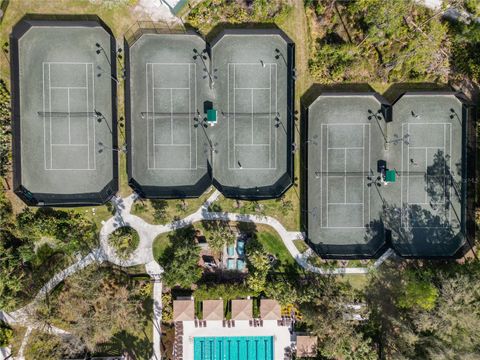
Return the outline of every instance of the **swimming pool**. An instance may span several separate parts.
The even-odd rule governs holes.
[[[274,360],[273,347],[273,336],[259,336],[257,337],[194,337],[194,360]]]

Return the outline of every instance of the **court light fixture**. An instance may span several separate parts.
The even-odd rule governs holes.
[[[315,133],[312,137],[312,139],[307,139],[305,142],[305,144],[313,143],[314,145],[318,145],[318,142],[316,140],[318,137],[317,133],[316,135]]]

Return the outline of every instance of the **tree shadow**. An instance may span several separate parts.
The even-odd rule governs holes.
[[[147,360],[151,358],[153,354],[153,343],[148,338],[144,331],[143,336],[134,335],[122,330],[114,335],[110,341],[100,346],[100,351],[101,355],[129,355],[133,359],[142,359]]]
[[[166,200],[159,200],[153,199],[155,200],[151,200],[151,205],[154,211],[153,210],[153,215],[154,219],[158,221],[162,221],[166,220],[167,211],[168,203]]]
[[[392,233],[392,246],[396,252],[402,256],[406,257],[443,258],[452,257],[461,246],[463,242],[463,238],[460,234],[456,234],[449,221],[441,214],[435,214],[419,205],[404,205],[403,209],[391,205],[387,205],[383,215],[386,226]]]

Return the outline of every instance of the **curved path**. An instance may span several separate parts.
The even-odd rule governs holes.
[[[161,359],[161,346],[162,290],[161,274],[163,270],[153,257],[153,242],[158,235],[191,225],[196,222],[204,220],[215,220],[239,222],[249,222],[267,225],[276,230],[288,250],[297,263],[306,270],[320,274],[367,274],[371,268],[342,268],[326,269],[310,265],[309,258],[313,253],[311,248],[302,254],[295,245],[293,241],[305,238],[301,232],[289,231],[277,220],[269,216],[264,216],[223,212],[212,212],[208,210],[210,205],[220,196],[220,192],[216,190],[197,211],[180,220],[163,225],[153,225],[148,223],[141,218],[131,214],[131,209],[138,196],[133,194],[125,198],[116,197],[112,199],[116,211],[114,216],[103,222],[100,232],[100,247],[92,252],[69,267],[58,273],[43,286],[30,304],[13,312],[0,312],[0,319],[8,323],[22,325],[32,329],[43,329],[40,324],[35,323],[30,315],[36,304],[67,277],[95,262],[100,263],[106,261],[124,267],[139,265],[145,265],[147,273],[152,277],[154,284],[153,355],[152,360]],[[108,245],[108,236],[118,228],[128,225],[137,231],[140,239],[138,247],[127,260],[122,259],[117,256],[114,249]],[[387,258],[391,255],[393,251],[389,250],[376,261],[373,267],[377,267]],[[53,327],[44,330],[60,335],[68,335],[67,331]]]

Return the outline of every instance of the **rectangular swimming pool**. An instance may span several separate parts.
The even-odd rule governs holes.
[[[274,360],[273,340],[273,336],[243,337],[194,337],[194,360]]]

